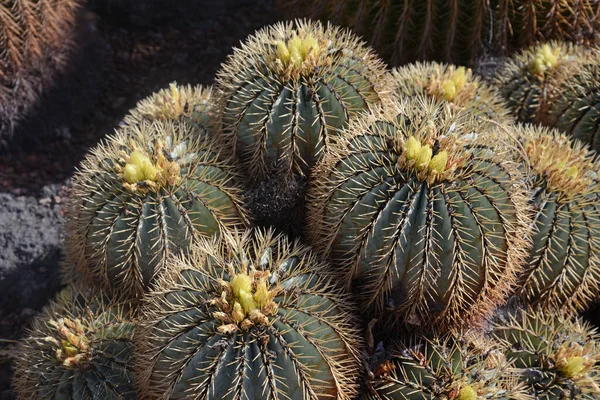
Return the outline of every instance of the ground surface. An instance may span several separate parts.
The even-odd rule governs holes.
[[[62,254],[62,206],[68,190],[68,179],[85,153],[116,126],[127,111],[139,100],[172,82],[210,85],[220,64],[237,44],[247,35],[277,19],[268,0],[225,0],[222,6],[208,8],[214,15],[204,14],[194,22],[164,24],[150,28],[137,28],[106,16],[97,18],[99,31],[108,44],[112,53],[105,76],[103,91],[92,112],[79,125],[62,129],[63,140],[30,153],[11,156],[0,156],[0,400],[13,399],[9,387],[11,359],[14,355],[14,340],[21,336],[30,319],[60,286],[58,270]]]

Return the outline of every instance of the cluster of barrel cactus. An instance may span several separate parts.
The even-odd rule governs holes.
[[[600,340],[593,330],[570,315],[589,306],[600,294],[600,162],[589,145],[553,129],[515,123],[521,111],[534,123],[557,104],[544,96],[566,95],[552,79],[579,79],[578,100],[595,110],[594,69],[577,75],[569,65],[586,68],[596,56],[593,50],[553,42],[519,57],[488,84],[466,67],[429,63],[387,71],[382,61],[350,31],[308,20],[269,26],[246,40],[222,66],[214,88],[171,85],[137,104],[114,133],[90,152],[75,174],[66,214],[68,255],[64,273],[70,286],[38,317],[21,345],[14,386],[20,399],[63,398],[69,400],[104,398],[179,399],[437,399],[460,400],[590,399],[600,397]],[[306,214],[296,238],[257,226],[247,192],[275,176],[307,180]],[[583,110],[588,121],[598,129],[598,114]],[[508,300],[520,307],[502,308]]]

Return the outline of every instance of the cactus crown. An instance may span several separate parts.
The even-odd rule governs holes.
[[[156,191],[168,185],[171,186],[176,185],[180,179],[180,165],[175,161],[169,160],[168,155],[164,149],[164,143],[159,139],[154,142],[151,156],[138,149],[134,142],[130,142],[131,153],[127,156],[124,150],[120,151],[128,158],[123,166],[116,166],[117,171],[121,176],[124,182],[123,184],[124,188],[132,192],[152,190]],[[125,157],[121,157],[122,164]]]
[[[215,318],[223,323],[218,329],[221,333],[233,333],[239,329],[245,331],[254,326],[261,325],[267,325],[269,321],[268,317],[277,314],[277,305],[273,300],[280,291],[280,287],[269,288],[268,278],[272,275],[267,271],[258,270],[246,260],[243,260],[237,271],[232,264],[228,266],[229,283],[221,278],[219,282],[221,296],[210,301],[220,310],[212,314]],[[269,257],[266,253],[262,258]]]
[[[561,55],[561,48],[557,46],[552,46],[547,43],[537,49],[532,60],[529,65],[530,68],[535,74],[542,75],[549,69],[555,68],[559,64]]]
[[[472,99],[477,88],[477,83],[471,79],[472,75],[472,71],[463,67],[459,67],[454,71],[448,69],[442,73],[440,71],[430,78],[427,87],[428,94],[433,97],[447,100],[459,104],[463,104]]]
[[[45,340],[56,347],[56,359],[66,367],[70,367],[75,365],[80,367],[84,367],[92,356],[90,349],[90,341],[86,334],[86,329],[80,318],[71,319],[67,318],[60,318],[56,320],[49,320],[48,325],[56,333],[56,337],[49,336]]]
[[[524,151],[529,165],[539,180],[543,180],[547,190],[558,193],[560,201],[567,202],[582,195],[587,195],[596,185],[598,166],[594,163],[592,154],[581,142],[572,140],[555,130],[541,129],[536,129],[532,127],[521,128],[521,140],[524,145]]]
[[[322,39],[318,39],[311,33],[306,31],[304,26],[301,25],[297,30],[292,33],[292,37],[286,42],[278,39],[276,47],[276,55],[273,66],[275,71],[283,75],[289,76],[308,75],[313,72],[316,67],[326,65],[331,62],[331,58],[327,55],[327,43]]]

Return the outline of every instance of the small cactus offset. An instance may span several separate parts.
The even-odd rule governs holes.
[[[367,400],[426,400],[431,399],[464,400],[490,399],[497,400],[534,400],[526,393],[524,384],[518,382],[512,370],[510,362],[494,342],[488,339],[478,338],[473,332],[466,335],[449,335],[431,339],[419,337],[406,345],[401,345],[400,350],[387,361],[378,366],[373,372],[374,376],[369,385],[368,393],[363,397]]]
[[[423,99],[415,98],[355,120],[344,133],[345,141],[324,156],[324,160],[317,168],[309,190],[309,240],[321,254],[330,256],[345,283],[354,286],[364,308],[372,310],[386,318],[427,329],[437,326],[442,329],[478,321],[504,300],[526,253],[524,238],[528,225],[524,190],[520,175],[502,147],[492,148],[492,140],[463,114],[454,115],[444,106]]]
[[[163,89],[140,101],[136,106],[124,119],[125,123],[131,125],[135,125],[140,123],[145,120],[152,122],[158,120],[162,121],[185,120],[196,125],[200,128],[206,130],[210,133],[214,133],[215,129],[214,119],[212,115],[214,104],[214,98],[212,86],[202,87],[204,86],[178,85],[175,83],[171,83],[168,88]]]
[[[488,85],[481,79],[472,73],[471,69],[433,62],[412,64],[392,70],[393,80],[396,95],[401,97],[426,96],[449,103],[453,110],[462,110],[471,114],[479,121],[492,125],[512,123],[513,119],[503,99],[496,90]]]
[[[163,269],[169,254],[188,249],[195,235],[209,236],[225,229],[243,225],[246,219],[234,165],[221,148],[210,140],[204,132],[184,121],[156,122],[143,122],[137,126],[126,126],[92,151],[82,163],[81,170],[75,174],[70,202],[67,212],[68,250],[72,263],[77,264],[88,278],[115,294],[128,298],[140,296]]]
[[[170,260],[170,268],[160,281],[155,292],[147,295],[137,338],[139,386],[143,399],[180,399],[215,400],[224,398],[241,399],[351,399],[356,393],[358,373],[361,365],[358,357],[362,344],[357,332],[357,321],[349,314],[348,300],[324,273],[326,267],[305,247],[269,232],[249,231],[243,234],[236,232],[212,240],[202,239],[188,257]]]
[[[249,38],[224,64],[217,76],[217,86],[220,90],[223,128],[231,141],[244,168],[252,179],[262,181],[276,168],[281,173],[308,175],[312,166],[334,139],[338,130],[344,127],[352,116],[371,105],[380,103],[385,96],[385,71],[383,63],[351,33],[329,25],[325,28],[319,23],[297,21],[293,23],[281,23],[265,28]]]
[[[489,23],[488,16],[490,12],[488,1],[450,1],[442,0],[408,1],[368,0],[364,1],[350,0],[279,0],[284,7],[294,6],[296,10],[322,20],[329,20],[337,24],[351,28],[366,39],[383,57],[393,65],[399,65],[418,60],[434,60],[447,62],[466,63],[473,61],[482,49]]]
[[[72,288],[68,288],[59,293],[58,298],[44,309],[41,315],[33,319],[32,327],[18,349],[19,355],[16,361],[14,383],[15,391],[19,400],[40,400],[53,399],[76,400],[137,400],[132,371],[133,365],[133,337],[135,328],[131,313],[126,306],[107,302],[102,294],[96,292],[82,291]]]
[[[597,332],[579,319],[572,320],[560,315],[549,315],[544,312],[524,311],[515,316],[508,317],[494,326],[491,336],[501,344],[507,358],[514,360],[514,368],[520,380],[526,384],[527,390],[532,399],[543,400],[575,399],[580,400],[591,400],[600,398],[600,337]]]
[[[527,301],[545,309],[563,308],[581,310],[587,308],[600,294],[600,202],[600,185],[598,181],[600,163],[593,161],[594,154],[577,141],[573,141],[557,131],[535,126],[518,127],[517,136],[523,147],[524,164],[529,168],[528,175],[530,182],[534,216],[531,250],[519,279],[518,288]]]
[[[568,78],[556,97],[548,112],[548,124],[554,127],[576,139],[588,144],[593,149],[600,153],[600,53],[596,62],[584,66],[576,73]]]
[[[593,63],[597,52],[583,47],[561,42],[552,42],[531,47],[512,57],[497,72],[494,82],[518,121],[525,123],[533,122],[548,125],[548,111],[555,99],[563,89],[565,81],[568,77],[579,72],[582,65]]]

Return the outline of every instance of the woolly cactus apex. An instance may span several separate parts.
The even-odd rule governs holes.
[[[545,44],[537,45],[527,49],[509,59],[504,66],[500,68],[494,80],[495,84],[518,120],[525,123],[532,122],[547,124],[548,120],[547,111],[562,89],[566,79],[580,70],[581,66],[592,62],[595,56],[595,52],[580,46],[559,42],[551,42]]]
[[[514,360],[514,367],[521,380],[526,383],[528,391],[534,399],[547,400],[570,399],[587,400],[598,399],[600,395],[600,337],[596,331],[578,319],[573,320],[563,316],[553,315],[540,311],[525,311],[496,324],[492,332],[492,337],[500,342],[507,357]]]
[[[174,81],[168,87],[157,92],[140,101],[129,113],[125,118],[125,123],[132,125],[138,124],[144,120],[151,121],[160,120],[164,121],[185,120],[197,125],[201,128],[210,132],[214,131],[214,124],[212,115],[213,102],[214,102],[212,86],[204,87],[200,85],[196,86],[186,85],[177,85]]]
[[[249,176],[258,181],[264,180],[274,169],[307,176],[313,164],[334,139],[338,130],[346,125],[351,116],[371,105],[380,103],[385,96],[385,68],[382,62],[351,33],[329,25],[325,28],[319,23],[297,21],[293,23],[281,23],[265,28],[249,38],[226,62],[217,76],[217,84],[222,100],[222,125]]]
[[[446,106],[415,98],[354,120],[343,133],[345,140],[326,154],[315,172],[309,191],[309,234],[311,242],[320,253],[330,257],[345,283],[354,287],[365,309],[372,309],[383,317],[427,329],[437,326],[441,329],[477,321],[502,301],[510,288],[525,253],[523,240],[529,220],[526,211],[525,192],[520,183],[520,175],[497,140],[490,139],[462,114],[453,115]],[[491,148],[493,141],[499,147]]]
[[[13,382],[17,398],[23,400],[65,399],[69,400],[88,399],[97,400],[116,399],[129,399],[133,400],[137,398],[131,369],[133,362],[133,342],[134,326],[131,313],[126,306],[107,302],[102,294],[95,292],[82,292],[71,287],[60,292],[57,299],[45,308],[41,315],[35,318],[26,338],[21,342]]]
[[[362,344],[356,330],[357,322],[349,312],[348,299],[324,273],[327,268],[305,247],[269,232],[249,231],[243,234],[233,231],[213,240],[201,239],[189,256],[171,260],[169,270],[160,281],[155,292],[147,296],[137,342],[139,359],[139,385],[143,399],[215,399],[228,398],[251,399],[351,399],[356,393],[356,384],[360,363],[358,357]]]
[[[499,93],[472,73],[471,69],[433,62],[431,63],[416,63],[392,70],[395,93],[401,97],[428,96],[440,101],[446,101],[455,110],[462,110],[473,115],[475,119],[485,124],[494,125],[513,122],[510,112]]]
[[[113,293],[129,298],[141,295],[164,268],[168,254],[187,250],[195,235],[209,236],[225,229],[243,225],[246,219],[233,162],[221,156],[222,149],[186,121],[165,122],[157,121],[151,124],[146,121],[137,126],[126,126],[92,151],[82,163],[80,171],[75,174],[70,202],[66,213],[69,253],[72,263],[77,264],[88,277]]]
[[[447,335],[432,340],[422,337],[414,338],[408,344],[399,346],[400,350],[387,361],[376,368],[365,399],[370,400],[440,399],[455,400],[472,400],[483,399],[506,400],[534,400],[526,393],[524,384],[518,382],[509,361],[495,343],[487,339],[480,338],[471,333],[464,335]]]
[[[568,134],[572,137],[590,145],[592,149],[600,153],[600,65],[600,54],[596,62],[584,66],[575,74],[567,78],[558,95],[549,110],[548,124]]]
[[[593,161],[593,153],[583,147],[581,143],[574,141],[556,131],[534,126],[518,127],[517,136],[522,144],[524,161],[530,170],[531,201],[534,205],[533,244],[524,269],[521,273],[518,286],[527,301],[545,308],[560,308],[564,307],[580,310],[585,309],[600,293],[600,188],[598,177],[600,163]]]

